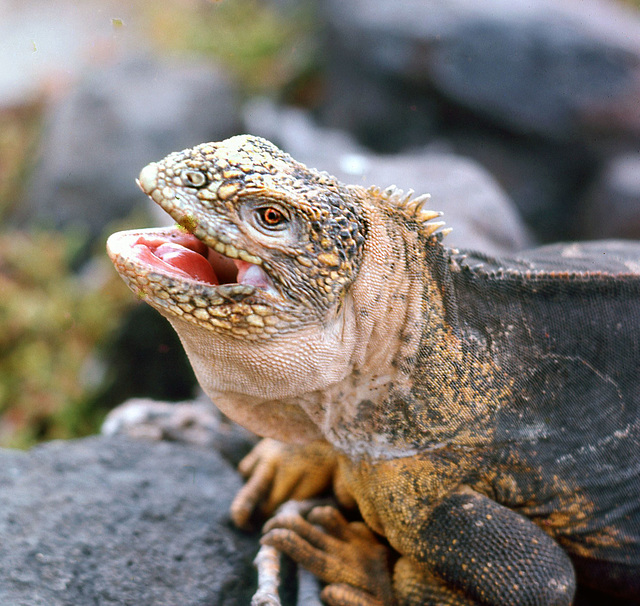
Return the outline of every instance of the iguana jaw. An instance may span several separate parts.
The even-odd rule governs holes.
[[[302,309],[275,285],[261,256],[246,249],[238,240],[254,245],[220,209],[212,210],[209,200],[201,198],[184,176],[184,171],[174,167],[186,158],[180,154],[173,154],[163,161],[151,163],[142,169],[137,183],[146,194],[172,217],[178,225],[172,228],[135,230],[113,234],[107,242],[107,250],[117,270],[133,291],[167,317],[174,317],[222,335],[252,340],[269,338],[273,335],[296,329],[310,310]],[[230,190],[224,182],[216,185],[220,203]]]
[[[107,251],[118,272],[133,291],[163,314],[177,317],[205,328],[252,339],[277,332],[278,317],[274,309],[282,306],[282,298],[276,291],[268,277],[258,264],[249,262],[250,254],[237,254],[235,259],[217,251],[230,249],[221,242],[210,247],[177,225],[176,227],[134,230],[115,233],[107,240]],[[213,237],[206,239],[212,244]]]

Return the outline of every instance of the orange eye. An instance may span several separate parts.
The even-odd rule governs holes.
[[[283,228],[285,223],[287,222],[287,218],[283,212],[274,207],[266,207],[258,209],[259,216],[262,223],[265,227],[272,228]]]

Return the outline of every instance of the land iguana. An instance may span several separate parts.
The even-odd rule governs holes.
[[[266,439],[240,466],[251,479],[234,502],[232,517],[242,526],[261,498],[268,513],[290,496],[307,498],[333,482],[340,503],[357,504],[364,523],[346,521],[336,509],[321,507],[304,517],[281,514],[270,521],[262,541],[291,555],[327,583],[322,598],[334,605],[490,604],[494,605],[571,604],[577,580],[630,600],[640,601],[640,243],[614,241],[546,246],[505,260],[446,248],[440,215],[425,208],[427,196],[342,184],[328,174],[305,167],[267,141],[253,136],[239,136],[174,153],[142,169],[138,185],[176,221],[176,227],[122,232],[109,237],[108,252],[128,286],[170,320],[181,339],[202,388],[225,414]],[[382,536],[394,552],[387,550],[371,531]]]

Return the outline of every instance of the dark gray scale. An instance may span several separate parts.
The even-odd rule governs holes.
[[[466,348],[487,352],[501,369],[505,380],[511,383],[512,399],[498,412],[494,464],[496,469],[513,470],[515,460],[522,469],[518,495],[498,495],[498,500],[538,521],[573,505],[583,509],[586,519],[558,532],[556,539],[572,553],[587,548],[593,557],[614,563],[630,581],[640,577],[640,242],[604,241],[598,242],[552,245],[520,253],[516,259],[496,259],[475,253],[451,254],[447,260],[449,284],[444,288],[451,323]],[[591,565],[590,557],[580,564],[577,557],[578,568]],[[589,539],[596,534],[609,539]]]

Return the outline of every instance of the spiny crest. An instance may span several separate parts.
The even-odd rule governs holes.
[[[441,217],[443,213],[439,211],[429,210],[425,205],[431,198],[430,194],[424,194],[414,197],[414,190],[410,189],[405,192],[394,185],[391,185],[383,190],[375,186],[369,189],[374,194],[382,197],[400,210],[403,216],[408,220],[417,224],[420,232],[424,237],[428,237],[437,232],[437,236],[441,239],[452,231],[452,228],[441,229],[446,223],[442,221],[431,221],[434,219]]]

